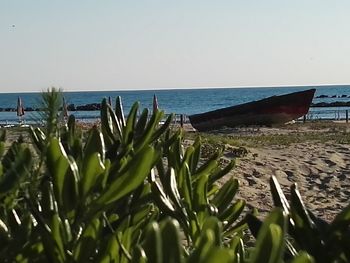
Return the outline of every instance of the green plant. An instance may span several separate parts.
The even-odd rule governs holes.
[[[182,149],[182,134],[179,133],[175,140],[166,151],[166,166],[164,160],[157,163],[157,172],[153,171],[150,177],[152,184],[152,190],[154,199],[157,205],[161,208],[162,216],[169,216],[177,219],[180,223],[189,242],[196,244],[207,218],[215,216],[222,222],[224,231],[222,239],[233,235],[244,229],[245,225],[244,221],[234,224],[241,214],[245,206],[245,200],[239,200],[233,201],[238,189],[238,180],[232,178],[227,181],[220,188],[217,181],[228,173],[234,167],[234,161],[231,161],[224,169],[220,168],[219,161],[221,153],[216,153],[209,158],[206,162],[200,163],[200,153],[201,145],[199,137],[192,146],[189,146],[186,150]]]
[[[305,230],[307,241],[312,241],[314,231],[307,228],[308,219],[297,198],[289,208],[281,191],[275,184],[274,197],[281,208],[274,209],[263,222],[253,215],[249,214],[239,221],[246,201],[235,199],[238,188],[238,180],[231,178],[221,185],[217,182],[233,168],[234,160],[222,169],[219,164],[220,152],[216,153],[204,161],[201,157],[201,143],[199,138],[187,148],[183,150],[183,132],[169,130],[170,116],[163,125],[158,124],[164,114],[160,111],[155,112],[149,117],[146,109],[137,117],[138,103],[134,104],[127,118],[124,117],[121,101],[118,97],[115,111],[103,99],[101,114],[101,127],[91,127],[85,136],[77,127],[74,116],[70,116],[67,125],[61,126],[57,121],[47,121],[46,128],[31,128],[31,136],[35,149],[29,148],[20,137],[5,151],[5,133],[0,134],[0,262],[189,262],[210,263],[221,262],[244,263],[278,262],[307,263],[319,258],[300,241]],[[332,256],[342,250],[337,262],[347,262],[348,236],[342,231],[348,229],[349,213],[348,207],[337,218],[328,231],[341,248],[330,246]],[[243,243],[242,230],[246,228],[247,222],[257,238],[256,245],[248,248]],[[300,231],[292,243],[289,239],[291,218],[296,226],[295,231]],[[56,94],[49,93],[43,97],[55,102]],[[57,116],[57,108],[53,108],[47,117]]]
[[[274,202],[276,206],[281,208],[288,217],[288,231],[289,235],[286,241],[287,246],[285,258],[290,258],[294,257],[298,251],[305,251],[314,257],[317,262],[350,262],[350,234],[349,230],[350,218],[350,206],[346,207],[330,224],[314,215],[304,204],[296,185],[291,185],[291,200],[289,204],[276,178],[273,176],[270,181],[271,190]],[[262,223],[260,220],[253,216],[250,216],[248,221],[251,231],[256,234]]]

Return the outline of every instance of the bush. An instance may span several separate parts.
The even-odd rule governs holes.
[[[318,262],[348,262],[348,237],[349,208],[339,215],[332,224],[326,226],[304,208],[296,191],[289,206],[274,177],[271,182],[274,199],[277,206],[262,223],[254,214],[243,215],[245,201],[235,199],[239,184],[236,179],[230,178],[221,187],[216,183],[234,167],[234,160],[222,169],[219,164],[220,152],[215,153],[204,161],[201,157],[201,142],[198,137],[187,149],[183,149],[183,130],[172,131],[169,127],[171,116],[160,126],[163,112],[157,111],[150,116],[146,108],[138,118],[138,103],[134,104],[127,118],[124,117],[121,100],[117,98],[116,108],[112,109],[105,99],[101,105],[101,127],[92,127],[85,135],[77,126],[73,115],[69,117],[67,124],[57,121],[60,107],[47,107],[49,117],[44,128],[31,128],[31,136],[35,149],[30,148],[20,138],[5,151],[5,132],[0,137],[1,164],[0,169],[0,262],[236,262],[314,262],[313,257]],[[243,232],[248,226],[257,238],[255,246],[247,247],[243,241]],[[59,91],[51,90],[42,97],[54,105],[59,105]]]

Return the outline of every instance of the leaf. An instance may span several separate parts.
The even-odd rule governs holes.
[[[68,160],[69,166],[66,175],[65,174],[63,189],[63,200],[64,208],[66,212],[72,212],[74,213],[66,216],[72,217],[74,216],[76,205],[79,199],[79,171],[77,165],[74,160],[70,155]]]
[[[292,263],[313,263],[315,262],[312,256],[311,256],[305,252],[302,252],[298,254],[291,262]]]
[[[174,115],[172,114],[170,114],[167,118],[165,122],[161,126],[158,130],[155,131],[152,135],[151,141],[155,141],[157,139],[164,133],[167,131],[170,125]]]
[[[172,263],[179,263],[183,262],[183,254],[182,256],[183,248],[181,242],[179,226],[178,222],[174,220],[168,219],[166,219],[166,221],[162,223],[160,229],[161,229],[162,243],[163,258],[163,262]]]
[[[222,235],[222,223],[216,217],[212,216],[208,217],[205,220],[202,228],[201,231],[204,231],[211,230],[214,235],[213,237],[214,239],[214,245],[220,247],[222,244],[222,239],[221,241]]]
[[[272,197],[274,202],[275,206],[283,208],[284,212],[285,211],[288,215],[290,210],[289,204],[278,182],[276,177],[275,176],[271,176],[270,181],[270,185]]]
[[[137,244],[133,252],[131,263],[145,263],[149,262],[147,261],[147,257],[144,250],[143,249],[143,248],[138,245]],[[106,261],[105,263],[107,263]]]
[[[105,248],[103,248],[100,254],[100,258],[101,257],[97,262],[104,263],[117,262],[117,261],[119,258],[119,245],[116,238],[114,234],[112,234],[107,237],[107,244]]]
[[[169,172],[166,179],[167,182],[165,190],[166,190],[166,193],[170,198],[175,205],[176,205],[177,209],[180,209],[184,208],[182,204],[181,197],[178,190],[178,186],[177,185],[175,172],[173,168],[170,168]]]
[[[119,95],[116,100],[116,104],[115,109],[116,115],[121,125],[121,127],[124,127],[126,122],[125,121],[123,109],[121,97]]]
[[[291,216],[295,224],[294,227],[293,236],[296,240],[301,248],[307,251],[311,255],[315,256],[316,260],[321,259],[327,258],[326,255],[327,251],[325,251],[323,244],[324,242],[321,238],[320,234],[315,223],[311,218],[308,211],[305,206],[302,200],[299,192],[296,185],[292,185],[291,190],[291,207],[290,205]]]
[[[334,219],[331,225],[331,230],[332,232],[337,230],[340,231],[345,231],[348,227],[350,223],[350,204],[342,210]]]
[[[146,219],[150,217],[150,216],[154,210],[155,209],[154,204],[148,204],[144,206],[139,208],[138,208],[135,214],[133,214],[132,219],[132,223],[131,223],[135,228],[139,227],[143,227],[141,226],[147,223]]]
[[[68,169],[69,165],[68,159],[63,147],[57,138],[52,138],[49,143],[47,155],[47,167],[53,179],[53,183],[55,195],[57,202],[61,205],[63,205],[63,192],[65,176]]]
[[[214,245],[214,234],[212,230],[208,229],[205,231],[201,232],[199,237],[195,243],[195,248],[189,256],[188,260],[186,261],[189,263],[194,263],[203,262],[207,256],[210,250]]]
[[[96,204],[105,206],[119,199],[130,192],[137,188],[144,180],[150,172],[155,163],[159,156],[152,147],[148,146],[142,150],[135,155],[128,163],[125,168],[115,180],[107,187],[106,191],[102,193],[100,197],[97,199]]]
[[[99,153],[96,152],[94,153],[88,157],[86,156],[86,163],[82,168],[82,179],[80,184],[81,188],[81,193],[83,197],[87,195],[90,191],[90,190],[94,188],[96,189],[100,189],[103,187],[96,186],[96,182],[102,183],[102,180],[98,180],[99,177],[104,173],[105,169],[105,167],[102,161]]]
[[[225,222],[225,229],[228,229],[239,217],[243,211],[245,207],[246,202],[243,200],[239,200],[233,204],[226,209],[221,215],[219,215],[220,220],[221,220]]]
[[[6,129],[3,129],[0,134],[0,140],[1,142],[5,142],[6,138]]]
[[[230,172],[235,165],[236,164],[235,160],[231,160],[229,164],[225,167],[222,169],[218,169],[218,170],[211,173],[209,180],[209,185],[211,185],[216,182],[221,178]]]
[[[85,159],[90,159],[90,156],[96,153],[96,152],[100,154],[101,161],[104,162],[105,151],[105,147],[102,135],[98,129],[96,128],[98,127],[94,127],[89,131],[89,135],[86,142],[84,150],[84,155]],[[88,164],[87,161],[84,160],[83,166],[84,164],[84,166]]]
[[[167,197],[163,190],[159,185],[155,178],[154,172],[152,169],[150,177],[151,183],[151,189],[153,198],[158,207],[162,210],[164,214],[170,216],[174,216],[175,214],[175,209],[173,205],[169,199]]]
[[[135,143],[135,148],[136,150],[142,148],[146,145],[150,144],[152,141],[152,135],[156,133],[156,128],[158,124],[162,117],[163,113],[164,112],[158,111],[154,113],[153,114],[147,125],[141,138],[136,142]],[[154,140],[158,138],[159,137],[155,137]]]
[[[193,207],[193,196],[192,181],[190,173],[189,168],[186,162],[184,162],[179,172],[178,173],[178,187],[180,195],[184,198],[183,202],[185,203],[190,211]]]
[[[120,262],[122,263],[126,263],[130,262],[129,257],[130,259],[130,254],[129,252],[131,248],[132,242],[132,236],[134,227],[132,225],[122,232],[121,244],[122,248],[125,253],[122,253],[121,255]]]
[[[193,210],[197,212],[198,216],[199,223],[202,224],[209,205],[209,202],[207,198],[207,182],[209,175],[207,174],[203,174],[203,176],[195,183],[193,191]]]
[[[114,127],[112,121],[112,120],[109,109],[110,107],[107,102],[106,98],[105,97],[102,101],[101,106],[101,128],[103,136],[104,141],[106,146],[110,146],[116,143],[117,139],[115,136],[114,131]]]
[[[211,202],[218,208],[219,214],[220,214],[229,206],[236,194],[239,186],[239,183],[237,179],[230,178],[220,189],[216,195],[212,198]]]
[[[29,172],[31,168],[32,162],[32,156],[29,149],[22,144],[18,143],[19,142],[14,142],[9,149],[2,159],[2,174],[0,178],[0,196],[12,190],[16,190],[19,186],[20,182],[29,176]]]
[[[206,256],[201,262],[202,263],[229,263],[236,262],[237,258],[237,257],[232,250],[225,248],[218,247],[214,247],[209,250],[207,255]]]
[[[235,254],[235,255],[239,255],[239,259],[241,260],[237,260],[237,263],[242,263],[245,256],[245,251],[244,244],[242,238],[238,237],[239,236],[235,236],[231,239],[230,248],[232,249]]]
[[[280,263],[282,259],[284,248],[284,237],[286,229],[286,217],[281,209],[277,208],[272,211],[265,220],[258,234],[255,248],[249,261],[251,263]]]
[[[34,129],[31,126],[30,128],[30,132],[32,140],[34,144],[37,148],[38,150],[42,152],[45,148],[46,142],[46,136],[42,130],[38,127]]]
[[[200,180],[201,177],[208,175],[208,180],[212,171],[213,171],[218,167],[218,163],[217,160],[210,160],[204,164],[197,170],[195,174],[192,175],[193,180]]]
[[[146,230],[145,237],[145,239],[143,243],[143,248],[147,257],[148,261],[148,262],[157,263],[161,263],[163,258],[162,240],[159,225],[155,222],[151,222],[148,226]]]
[[[137,122],[135,129],[135,136],[137,136],[137,138],[142,138],[142,136],[144,132],[147,122],[148,116],[148,110],[146,107],[142,112]]]
[[[2,141],[0,141],[0,157],[2,157],[5,151],[5,143]]]
[[[96,253],[97,243],[99,242],[100,238],[101,223],[99,219],[95,219],[89,223],[83,231],[83,233],[78,242],[77,245],[73,251],[73,257],[76,262],[88,262],[88,260],[92,255]]]
[[[200,156],[201,140],[199,136],[198,136],[193,144],[193,152],[190,158],[189,162],[189,166],[191,174],[195,174],[197,167],[199,162]]]
[[[137,102],[135,102],[132,107],[130,111],[127,119],[126,124],[123,128],[123,136],[122,140],[125,145],[127,145],[132,139],[134,128],[135,128],[137,111],[139,107],[139,103]]]
[[[66,258],[63,240],[62,239],[61,232],[60,228],[62,227],[62,222],[60,217],[55,213],[52,217],[51,223],[50,226],[52,238],[54,242],[54,246],[53,251],[49,251],[51,252],[53,257],[57,257],[58,261],[61,262],[65,262]]]

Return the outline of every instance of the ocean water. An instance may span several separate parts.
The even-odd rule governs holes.
[[[252,88],[227,88],[205,89],[186,89],[164,90],[121,91],[64,92],[64,96],[66,100],[67,104],[74,104],[75,106],[101,102],[103,98],[111,97],[114,105],[116,96],[121,96],[125,113],[126,115],[134,102],[139,100],[140,104],[140,109],[147,108],[152,109],[153,94],[157,96],[160,109],[164,110],[166,114],[172,113],[189,115],[199,113],[230,106],[261,99],[275,95],[280,95],[312,88],[316,88],[316,93],[313,102],[316,103],[321,102],[350,101],[350,85],[338,85],[336,86],[270,87]],[[40,107],[40,103],[41,93],[2,93],[0,96],[0,108],[16,108],[17,96],[21,97],[25,108],[28,107],[36,108]],[[339,108],[311,108],[309,112],[309,118],[318,119],[331,118],[345,118],[345,114],[346,106]],[[69,114],[74,114],[78,120],[87,121],[93,121],[99,118],[99,111],[76,111]],[[18,123],[18,118],[15,112],[3,112],[0,112],[0,124],[9,123]],[[34,122],[39,118],[38,112],[26,112],[24,118],[27,123]],[[327,95],[329,98],[315,98],[321,95]],[[344,94],[348,98],[341,98]],[[337,96],[332,99],[331,96]]]

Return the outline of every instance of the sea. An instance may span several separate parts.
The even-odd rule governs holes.
[[[156,95],[158,100],[159,108],[167,114],[171,113],[188,115],[195,114],[239,104],[269,97],[275,95],[280,95],[312,88],[316,88],[316,92],[312,103],[343,101],[350,101],[350,85],[334,85],[330,86],[303,86],[236,88],[177,89],[165,90],[138,90],[128,91],[124,90],[104,91],[62,92],[67,104],[74,104],[75,106],[101,102],[103,98],[111,97],[113,105],[117,96],[122,98],[124,110],[126,116],[134,102],[138,101],[140,104],[140,111],[144,108],[152,109],[153,96]],[[0,108],[16,108],[17,98],[21,97],[24,107],[39,108],[41,104],[41,98],[42,92],[35,93],[0,93]],[[345,113],[350,107],[326,107],[324,108],[311,108],[307,117],[309,119],[345,119]],[[77,120],[88,122],[92,122],[97,121],[100,115],[99,111],[73,111],[68,114],[74,114]],[[7,124],[17,124],[19,121],[15,111],[10,112],[4,111],[0,111],[0,125]],[[37,112],[26,111],[23,118],[26,123],[33,123],[37,122],[40,116]]]

